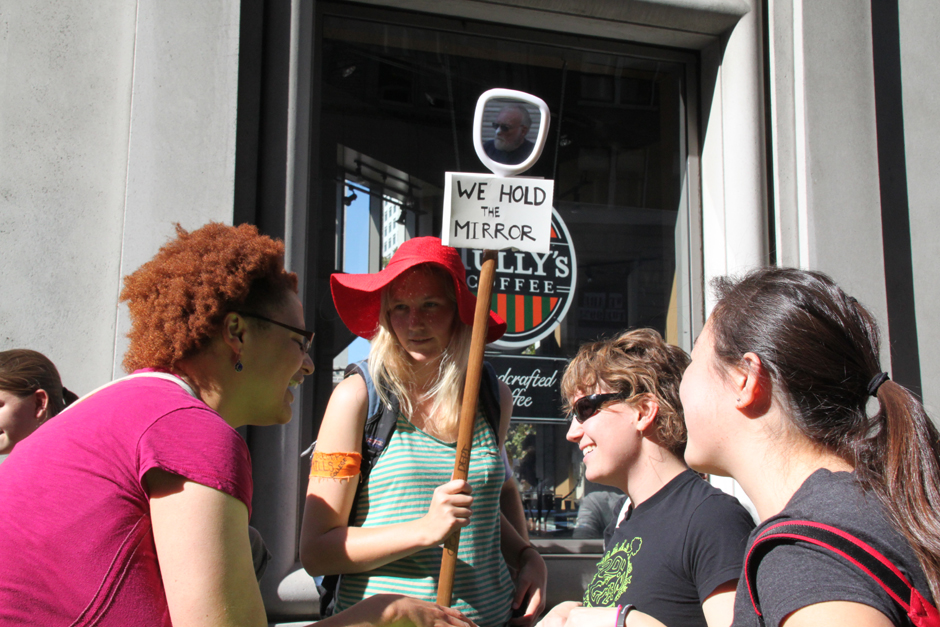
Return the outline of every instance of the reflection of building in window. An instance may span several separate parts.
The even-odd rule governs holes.
[[[406,233],[405,225],[398,222],[402,211],[400,205],[390,201],[390,198],[387,196],[383,198],[383,206],[382,223],[383,227],[382,248],[382,258],[390,258],[401,244],[405,241]]]

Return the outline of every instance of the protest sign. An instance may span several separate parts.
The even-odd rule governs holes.
[[[458,434],[453,478],[466,480],[468,476],[474,425],[483,366],[483,357],[498,250],[512,247],[529,252],[550,253],[553,194],[553,181],[530,178],[505,178],[521,173],[533,165],[542,152],[550,122],[549,110],[544,101],[530,94],[504,89],[486,91],[479,99],[474,118],[474,147],[481,160],[495,175],[445,172],[445,187],[443,243],[448,246],[483,250],[463,397],[458,423]],[[457,528],[445,541],[438,582],[437,603],[447,606],[451,605],[461,528]],[[481,142],[485,113],[491,104],[497,117],[489,123],[495,132],[489,147]],[[538,135],[535,144],[525,138],[532,122],[528,104],[538,107]]]
[[[511,178],[482,174],[446,172],[445,177],[443,243],[452,247],[497,250],[512,248],[535,253],[546,253],[550,252],[553,189],[554,180],[516,177]]]

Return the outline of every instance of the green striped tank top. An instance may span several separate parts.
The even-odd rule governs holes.
[[[469,476],[474,498],[471,522],[461,532],[454,582],[452,605],[482,627],[499,627],[510,619],[513,584],[500,551],[500,521],[499,496],[506,473],[493,432],[481,415],[475,422]],[[373,468],[368,482],[360,494],[355,525],[364,528],[418,519],[428,511],[434,488],[449,481],[453,473],[456,445],[443,442],[420,430],[400,415],[393,435]],[[442,552],[441,546],[419,551],[397,561],[368,572],[343,575],[335,610],[343,610],[364,599],[378,593],[396,593],[435,602]]]

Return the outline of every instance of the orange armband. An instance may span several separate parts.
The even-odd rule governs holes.
[[[324,453],[317,451],[312,455],[310,477],[340,479],[347,479],[359,474],[362,460],[361,454],[352,452],[346,452]]]

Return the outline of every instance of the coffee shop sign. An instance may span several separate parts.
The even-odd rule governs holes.
[[[507,273],[514,276],[497,276],[494,288],[501,292],[511,291],[550,294],[556,294],[554,278],[567,279],[570,274],[570,260],[567,256],[559,257],[558,250],[542,255],[517,252],[499,251],[496,273]],[[468,278],[468,286],[476,292],[478,286],[478,274],[470,274]],[[474,269],[480,266],[480,251],[471,251]],[[546,271],[546,263],[551,260],[548,271]]]
[[[521,420],[555,422],[565,420],[560,412],[561,404],[560,383],[563,370],[568,362],[565,358],[488,353],[486,358],[495,368],[498,378],[509,387],[513,400],[513,420]]]
[[[511,389],[514,403],[514,407],[532,407],[533,399],[529,392],[530,388],[551,389],[558,385],[558,370],[554,369],[550,376],[543,376],[541,370],[537,368],[529,374],[520,375],[512,373],[511,367],[498,377]]]
[[[514,250],[501,250],[498,254],[491,307],[494,312],[507,322],[507,330],[503,337],[490,345],[490,350],[513,350],[526,347],[551,334],[563,319],[570,306],[576,282],[576,258],[570,235],[558,212],[552,210],[550,237],[550,249],[546,252],[534,252]],[[467,283],[471,290],[476,291],[481,264],[481,251],[464,249],[463,257],[467,270]]]

